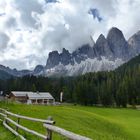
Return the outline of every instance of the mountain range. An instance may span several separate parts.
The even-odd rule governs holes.
[[[11,69],[7,67],[0,65],[0,71],[3,71],[13,76],[19,77],[27,75],[32,75],[39,76],[37,75],[48,76],[74,76],[84,74],[88,72],[107,71],[113,70],[125,63],[134,57],[140,54],[140,30],[127,40],[125,38],[122,32],[118,28],[114,27],[109,30],[107,37],[105,37],[102,33],[98,38],[96,42],[95,42],[93,46],[86,44],[80,47],[71,53],[66,49],[64,47],[62,51],[60,54],[57,50],[55,51],[50,52],[45,66],[40,65],[36,66],[34,70],[33,71],[27,70],[23,70],[19,71],[15,69]]]

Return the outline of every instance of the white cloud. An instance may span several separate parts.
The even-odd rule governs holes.
[[[5,49],[6,49],[7,46],[9,41],[9,37],[4,33],[0,32],[0,49],[1,51]]]
[[[119,28],[125,33],[126,39],[139,30],[140,26],[140,20],[139,16],[140,10],[140,0],[105,0],[107,1],[99,0],[41,0],[6,0],[4,1],[0,1],[0,40],[0,64],[8,65],[13,68],[15,67],[19,69],[28,68],[32,68],[38,64],[46,64],[46,62],[49,51],[56,50],[61,51],[64,47],[71,51],[84,44],[88,43],[92,43],[90,36],[92,36],[96,40],[98,36],[102,33],[106,36],[108,31],[113,25]],[[103,19],[100,23],[97,18],[93,18],[89,11],[92,7],[98,10],[100,17]]]
[[[126,37],[128,39],[133,33],[137,32],[140,28],[140,20],[139,16],[140,10],[140,1],[138,0],[118,0],[116,5],[115,8],[117,12],[115,16],[111,18],[108,18],[108,27],[115,26],[121,29]]]

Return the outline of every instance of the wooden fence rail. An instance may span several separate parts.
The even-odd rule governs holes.
[[[6,128],[10,131],[15,135],[21,139],[22,140],[27,140],[25,138],[13,129],[6,123],[4,121],[3,124],[5,127]]]
[[[55,121],[53,121],[52,117],[48,117],[48,119],[46,120],[34,118],[20,115],[16,114],[13,113],[6,110],[2,108],[0,108],[0,115],[2,118],[4,127],[5,127],[10,131],[17,136],[22,140],[26,140],[27,139],[22,136],[22,135],[18,133],[18,129],[20,129],[36,136],[43,139],[44,140],[52,140],[52,133],[54,132],[59,134],[67,138],[67,139],[74,140],[91,140],[91,139],[86,137],[75,134],[71,132],[58,127],[53,125],[54,123],[55,125]],[[45,127],[47,131],[47,135],[44,135],[37,132],[21,125],[18,123],[20,123],[20,119],[24,119],[26,120],[38,122],[43,123],[44,128]],[[9,116],[13,116],[13,117],[17,118],[17,122],[13,120],[10,118],[9,117]],[[8,125],[9,123],[13,124],[15,127],[15,129],[12,128],[12,127]]]
[[[45,127],[49,130],[53,132],[57,133],[71,140],[91,140],[89,138],[75,134],[66,130],[63,129],[56,126],[48,125],[49,124],[44,124],[44,128]]]
[[[50,124],[54,124],[55,122],[56,121],[46,120],[40,119],[29,117],[16,114],[10,112],[2,109],[5,113],[5,114],[15,117],[22,119],[24,119],[32,121],[45,123]]]

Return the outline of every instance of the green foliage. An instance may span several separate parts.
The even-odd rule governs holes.
[[[95,105],[112,106],[127,107],[127,104],[133,105],[135,108],[135,105],[140,104],[140,56],[137,56],[137,57],[115,70],[116,71],[105,72],[87,73],[87,74],[76,77],[69,77],[51,78],[43,77],[27,76],[20,78],[15,78],[17,79],[12,78],[6,81],[1,81],[0,84],[0,90],[2,90],[6,93],[8,93],[12,90],[29,91],[47,91],[51,93],[55,98],[58,102],[60,98],[60,92],[64,92],[63,100],[66,102],[71,102],[80,104],[85,105]]]

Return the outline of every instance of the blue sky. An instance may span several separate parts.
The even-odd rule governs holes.
[[[6,0],[2,1],[0,1],[0,53],[0,64],[6,65],[12,68],[22,69],[25,68],[32,69],[38,64],[44,64],[45,66],[49,51],[55,50],[62,51],[62,47],[72,51],[84,44],[90,43],[89,44],[93,45],[91,38],[91,35],[95,41],[101,33],[106,36],[109,29],[114,26],[122,30],[126,38],[127,39],[136,32],[140,29],[140,20],[139,16],[140,10],[140,0]]]

